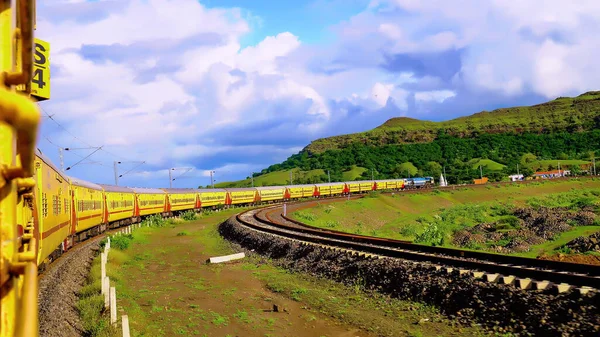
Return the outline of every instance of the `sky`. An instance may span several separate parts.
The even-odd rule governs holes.
[[[211,170],[217,183],[243,178],[286,159],[317,138],[370,130],[390,118],[403,116],[439,121],[502,107],[537,104],[561,96],[573,96],[599,88],[600,30],[600,1],[529,0],[525,1],[487,0],[300,0],[296,1],[236,0],[38,0],[36,37],[50,43],[51,99],[40,103],[43,120],[37,147],[60,168],[59,148],[63,148],[63,163],[68,175],[98,183],[115,184],[115,161],[121,186],[168,187],[171,170],[173,187],[195,187],[209,184]]]

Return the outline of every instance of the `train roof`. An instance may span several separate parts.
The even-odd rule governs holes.
[[[347,183],[372,183],[376,181],[374,180],[359,180],[357,181],[348,181],[344,183]]]
[[[200,193],[209,193],[222,192],[226,192],[226,190],[224,189],[218,188],[214,188],[216,189],[198,189],[197,191]]]
[[[399,181],[404,181],[404,178],[399,178],[395,179],[390,179],[374,180],[377,182],[384,182]]]
[[[134,193],[134,190],[130,188],[121,186],[110,185],[102,184],[98,184],[107,192],[117,192]]]
[[[78,186],[89,188],[102,191],[103,189],[104,188],[100,185],[93,183],[80,179],[72,177],[70,177],[71,184]]]
[[[303,184],[301,185],[287,185],[284,187],[289,188],[300,188],[309,187],[313,187],[316,185],[314,184]]]
[[[160,189],[170,194],[183,194],[194,193],[198,193],[198,189],[190,188],[162,188]]]
[[[135,188],[131,188],[135,193],[140,194],[167,194],[163,190],[155,188],[137,188],[133,187]]]
[[[346,183],[343,182],[333,182],[329,183],[318,183],[314,185],[316,186],[329,186],[342,185]]]
[[[36,155],[45,163],[55,171],[65,180],[69,180],[70,177],[65,174],[58,169],[51,161],[51,160],[42,153],[40,149],[36,148]]]
[[[226,191],[231,192],[251,191],[257,191],[257,188],[250,187],[248,188],[225,188]]]
[[[279,189],[285,189],[285,186],[258,186],[260,187],[255,187],[255,189],[260,191],[261,190]]]

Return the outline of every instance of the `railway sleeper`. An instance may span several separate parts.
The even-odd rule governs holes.
[[[442,270],[449,274],[467,275],[476,279],[492,283],[501,283],[508,286],[512,286],[524,290],[549,290],[555,293],[564,293],[574,291],[581,295],[598,290],[588,286],[576,287],[572,285],[564,283],[557,284],[546,280],[534,280],[530,278],[519,278],[513,275],[503,275],[496,273],[490,273],[460,268],[448,267],[427,262],[400,259],[407,263],[416,264],[420,264],[424,266],[428,266],[433,270],[438,271]],[[280,235],[270,234],[299,244],[302,246],[317,246],[331,251],[342,252],[352,256],[361,257],[368,259],[372,259],[393,258],[385,256],[344,248],[290,238]]]

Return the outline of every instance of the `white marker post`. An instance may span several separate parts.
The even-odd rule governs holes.
[[[104,306],[105,308],[109,308],[110,301],[109,303],[110,298],[109,294],[110,284],[109,277],[104,277],[106,278],[102,279],[102,285],[104,289],[106,289],[105,293],[104,294]]]
[[[123,337],[130,337],[130,334],[128,317],[127,315],[123,315],[122,318],[122,325]]]
[[[115,287],[110,287],[110,310],[111,324],[116,324],[117,318],[116,298],[116,291]]]
[[[287,215],[286,211],[287,211],[286,207],[286,203],[284,203],[283,206],[283,215],[286,216]]]

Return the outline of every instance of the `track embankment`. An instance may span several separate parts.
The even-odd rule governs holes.
[[[476,322],[492,330],[500,332],[516,332],[524,335],[531,334],[543,336],[598,336],[600,332],[600,295],[596,292],[581,294],[577,292],[556,293],[548,290],[523,290],[511,285],[481,281],[467,275],[460,275],[458,270],[449,274],[445,271],[398,259],[387,258],[379,259],[356,255],[315,245],[309,245],[254,230],[241,225],[234,216],[219,226],[221,235],[245,248],[270,258],[276,263],[291,270],[309,273],[351,285],[359,284],[368,289],[376,290],[397,298],[426,303],[436,306],[445,314],[467,325]]]
[[[99,244],[103,236],[98,236],[87,241],[81,242],[59,258],[51,263],[40,277],[38,299],[40,337],[70,337],[83,336],[83,330],[77,308],[78,294],[89,272],[94,257],[99,248]]]

